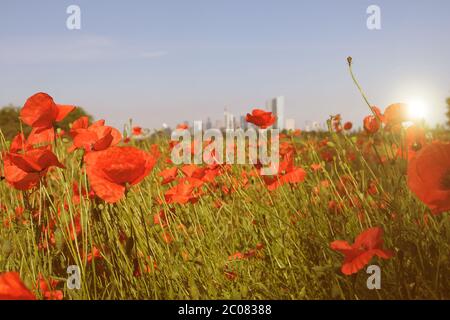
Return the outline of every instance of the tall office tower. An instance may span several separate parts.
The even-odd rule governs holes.
[[[279,96],[268,101],[267,106],[268,110],[270,111],[277,117],[277,121],[275,123],[273,127],[276,129],[283,130],[285,127],[284,110],[285,104],[285,100],[284,96]]]
[[[287,118],[289,119],[286,119],[285,125],[285,129],[288,130],[295,130],[295,120],[291,118]]]
[[[230,112],[229,113],[225,107],[224,115],[224,119],[225,129],[229,129],[234,130],[234,116]]]
[[[235,126],[235,122],[234,118],[235,119],[233,114],[229,113],[229,115],[226,127],[228,129],[234,130]]]
[[[212,128],[212,123],[210,118],[208,117],[205,125],[205,129],[208,130]]]

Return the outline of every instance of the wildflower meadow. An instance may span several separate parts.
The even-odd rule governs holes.
[[[262,163],[232,164],[215,159],[219,150],[210,148],[202,156],[210,162],[174,164],[172,153],[179,143],[162,130],[144,138],[136,120],[132,131],[124,132],[110,126],[103,120],[89,121],[88,117],[81,117],[72,123],[69,131],[56,130],[55,125],[77,109],[66,100],[63,105],[49,93],[31,93],[20,110],[21,129],[13,139],[6,139],[0,131],[1,168],[0,197],[0,299],[382,299],[450,299],[450,218],[450,137],[447,131],[427,127],[424,122],[410,117],[407,104],[395,101],[389,106],[376,106],[370,103],[354,78],[366,103],[356,107],[366,108],[367,116],[355,125],[339,114],[328,117],[328,130],[315,132],[283,131],[270,137],[268,144],[279,143],[278,171],[273,175],[261,174]],[[269,130],[276,120],[273,113],[249,106],[246,121],[258,130]],[[206,151],[213,141],[203,140],[197,147]],[[236,149],[236,143],[227,141],[226,149]],[[191,130],[185,124],[175,130]],[[249,151],[252,146],[247,142],[244,150]]]

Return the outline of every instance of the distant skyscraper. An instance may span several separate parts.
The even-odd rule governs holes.
[[[286,119],[285,125],[285,129],[288,130],[295,130],[295,120],[290,118]]]
[[[208,130],[212,128],[212,123],[210,118],[208,117],[205,125],[205,129]]]
[[[224,119],[225,129],[229,129],[233,130],[234,128],[235,122],[233,114],[232,114],[226,110],[228,109],[225,108],[224,115]]]
[[[273,128],[281,130],[285,129],[285,121],[284,114],[285,100],[284,96],[279,96],[268,101],[267,104],[267,109],[273,113],[277,118],[277,120],[274,125]]]

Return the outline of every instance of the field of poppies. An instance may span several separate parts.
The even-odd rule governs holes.
[[[450,146],[447,132],[429,129],[408,119],[407,105],[398,103],[382,108],[370,106],[367,117],[361,120],[364,131],[352,131],[353,125],[338,115],[329,118],[327,132],[285,132],[276,137],[280,144],[280,172],[274,176],[260,175],[260,165],[194,164],[174,165],[169,154],[177,143],[161,131],[146,139],[135,139],[142,134],[138,126],[129,137],[101,121],[90,123],[84,116],[73,123],[70,132],[55,130],[53,125],[73,111],[74,106],[57,104],[47,93],[36,93],[25,102],[20,114],[21,124],[33,128],[28,137],[19,132],[11,142],[0,136],[1,164],[0,203],[0,299],[420,299],[450,299],[450,220],[447,212],[450,208]],[[271,113],[250,109],[246,120],[262,128],[270,126],[275,120]],[[368,265],[380,266],[380,289],[368,288]],[[68,285],[68,266],[79,266],[79,290]]]

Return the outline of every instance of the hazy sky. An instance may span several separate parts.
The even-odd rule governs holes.
[[[263,107],[267,99],[281,94],[286,97],[286,117],[294,118],[301,127],[308,120],[324,120],[331,114],[341,113],[344,119],[355,121],[358,127],[368,110],[351,81],[347,70],[346,57],[350,54],[354,59],[354,69],[372,103],[383,108],[390,103],[417,98],[423,99],[431,106],[427,118],[431,123],[444,122],[445,97],[450,96],[450,1],[376,0],[283,1],[245,0],[168,0],[158,1],[42,0],[38,1],[0,0],[0,105],[12,104],[23,105],[27,97],[39,91],[47,92],[61,103],[81,105],[97,118],[102,118],[119,127],[131,116],[136,124],[151,128],[160,127],[163,122],[173,125],[184,120],[222,119],[224,106],[236,114],[242,114],[256,107]],[[380,5],[382,30],[371,31],[366,28],[367,7],[372,4]],[[81,7],[81,30],[66,29],[67,7],[73,3]]]

